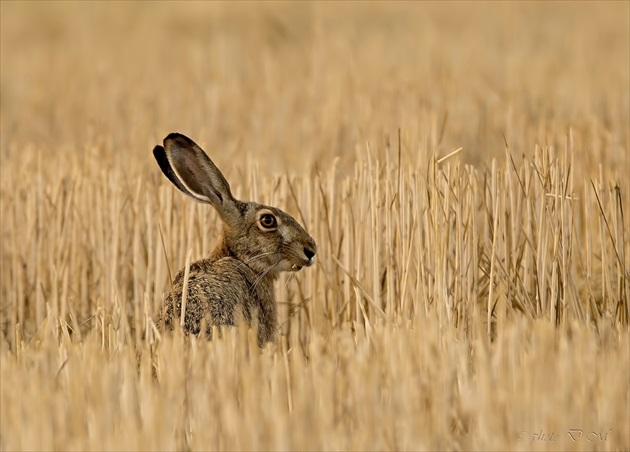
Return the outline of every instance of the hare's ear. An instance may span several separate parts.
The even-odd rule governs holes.
[[[220,171],[200,147],[196,143],[185,136],[177,133],[171,133],[164,140],[164,146],[156,146],[153,151],[154,156],[163,173],[181,191],[199,201],[212,204],[223,216],[230,214],[236,208],[229,184]]]

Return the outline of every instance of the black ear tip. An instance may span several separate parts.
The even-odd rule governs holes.
[[[183,135],[177,132],[173,132],[171,133],[170,133],[165,137],[164,141],[172,139],[176,139],[179,137],[184,137]]]
[[[173,141],[178,142],[181,144],[191,145],[195,145],[194,141],[189,138],[186,136],[180,133],[174,132],[172,132],[164,138],[163,142],[165,146],[168,141]]]
[[[165,155],[165,151],[163,147],[160,145],[156,145],[153,150],[153,154],[156,159],[159,160]]]
[[[168,161],[164,147],[158,145],[153,148],[153,154],[159,166],[164,174],[171,179],[170,174],[171,170],[170,165]]]

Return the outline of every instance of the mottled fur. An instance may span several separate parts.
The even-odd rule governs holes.
[[[176,187],[186,194],[200,201],[210,203],[218,212],[224,225],[222,237],[209,258],[192,263],[189,270],[183,330],[187,333],[200,334],[202,322],[206,322],[206,337],[212,338],[212,326],[233,326],[241,320],[258,326],[258,341],[260,346],[274,339],[277,328],[277,314],[274,290],[274,283],[281,271],[294,271],[313,264],[316,251],[316,243],[294,218],[279,209],[251,202],[243,202],[233,198],[229,185],[221,173],[203,151],[191,139],[179,134],[169,134],[164,141],[164,146],[155,146],[154,155],[163,172]],[[157,320],[158,326],[164,325],[171,328],[180,319],[185,268],[176,275],[171,291],[165,301],[163,316]],[[273,219],[272,227],[264,226]]]

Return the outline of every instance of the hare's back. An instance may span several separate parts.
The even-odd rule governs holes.
[[[206,259],[192,263],[189,270],[187,284],[184,329],[187,333],[199,334],[201,323],[204,318],[208,326],[217,325],[235,325],[241,316],[248,322],[251,322],[255,298],[250,290],[251,285],[250,281],[253,276],[251,269],[238,260],[228,257],[215,260]],[[166,313],[166,323],[175,318],[179,319],[181,314],[181,305],[184,283],[185,269],[177,274],[173,284],[173,291],[167,300]]]

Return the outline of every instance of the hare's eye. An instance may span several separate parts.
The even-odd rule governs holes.
[[[269,214],[265,214],[260,217],[260,225],[267,229],[271,229],[277,227],[277,221],[274,215]]]

